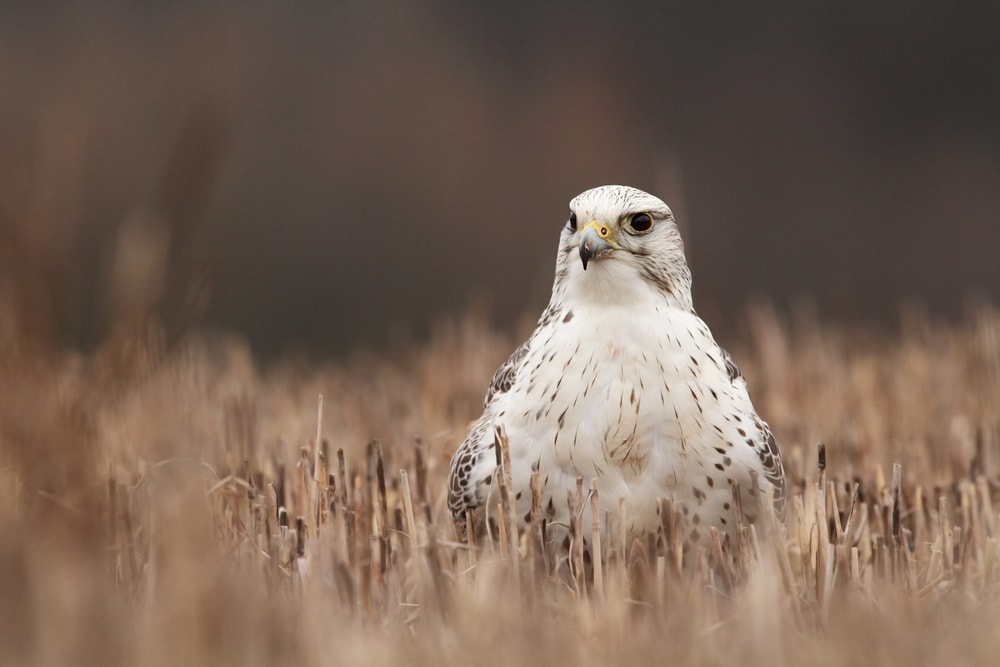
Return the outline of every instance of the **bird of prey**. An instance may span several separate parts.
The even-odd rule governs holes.
[[[486,393],[484,411],[450,461],[448,504],[461,535],[469,513],[477,525],[495,512],[499,498],[494,429],[501,426],[508,437],[515,512],[522,527],[532,519],[531,475],[537,470],[541,487],[541,505],[549,534],[570,524],[569,493],[576,489],[577,478],[596,479],[601,511],[618,517],[620,499],[624,499],[626,534],[637,537],[657,529],[659,499],[669,499],[690,528],[688,539],[706,545],[710,526],[731,535],[736,521],[734,487],[746,519],[753,522],[763,497],[770,497],[781,511],[786,487],[780,454],[767,424],[756,413],[740,371],[692,307],[691,278],[679,230],[666,203],[636,188],[610,185],[587,190],[572,200],[560,237],[551,299],[527,341],[497,370]],[[585,520],[589,526],[589,503],[584,503]]]

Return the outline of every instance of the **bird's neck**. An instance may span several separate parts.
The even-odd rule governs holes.
[[[572,280],[561,279],[557,276],[553,289],[550,305],[561,304],[578,304],[582,306],[635,308],[656,307],[693,312],[689,274],[668,283],[659,283],[630,276],[617,276],[615,270],[608,271],[608,267],[598,264],[583,276],[574,276]]]

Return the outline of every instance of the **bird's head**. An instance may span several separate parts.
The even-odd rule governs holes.
[[[659,291],[679,306],[690,309],[691,276],[685,260],[683,244],[671,211],[663,201],[645,192],[631,187],[608,185],[585,191],[571,201],[569,217],[562,232],[556,275],[556,288],[581,292],[580,296],[620,298],[634,289]]]

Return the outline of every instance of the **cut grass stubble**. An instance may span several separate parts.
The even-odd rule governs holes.
[[[738,352],[758,405],[779,436],[791,482],[784,525],[768,511],[753,525],[739,525],[732,541],[716,531],[705,549],[686,544],[683,518],[667,497],[659,502],[660,530],[643,540],[626,541],[624,510],[600,513],[595,481],[581,478],[566,501],[572,510],[569,549],[548,546],[537,475],[531,479],[531,522],[519,530],[513,507],[506,436],[497,430],[499,522],[480,542],[458,540],[443,498],[448,457],[476,408],[478,387],[509,344],[473,319],[445,328],[425,347],[379,365],[293,371],[278,367],[265,376],[194,346],[121,392],[103,394],[68,368],[54,367],[63,392],[39,400],[39,416],[87,406],[86,466],[67,479],[17,447],[33,438],[31,415],[4,413],[1,519],[10,527],[0,541],[7,572],[23,571],[17,587],[6,576],[4,613],[31,613],[35,632],[3,633],[4,650],[24,664],[81,654],[169,665],[177,658],[233,664],[316,663],[362,658],[372,663],[485,660],[491,663],[649,661],[668,655],[683,661],[877,660],[881,656],[920,662],[959,652],[976,658],[1000,648],[993,633],[972,634],[996,611],[1000,579],[996,513],[1000,484],[996,469],[999,336],[995,313],[986,309],[961,327],[923,324],[884,339],[801,321],[786,325],[768,311],[752,314],[755,348]],[[19,363],[10,362],[7,383],[17,389]],[[446,361],[457,356],[479,365],[459,369]],[[886,640],[910,641],[887,654]],[[88,622],[110,630],[87,633]]]

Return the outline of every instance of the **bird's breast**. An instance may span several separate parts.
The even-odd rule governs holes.
[[[692,392],[691,361],[685,354],[683,339],[671,335],[672,320],[669,313],[650,309],[654,316],[639,316],[634,309],[622,308],[583,309],[567,322],[561,322],[539,346],[535,347],[525,368],[530,369],[522,406],[510,406],[515,420],[520,422],[525,442],[540,447],[540,465],[553,464],[583,477],[602,476],[613,470],[627,483],[656,469],[662,477],[676,476],[686,455],[685,432],[690,415],[697,412]]]

